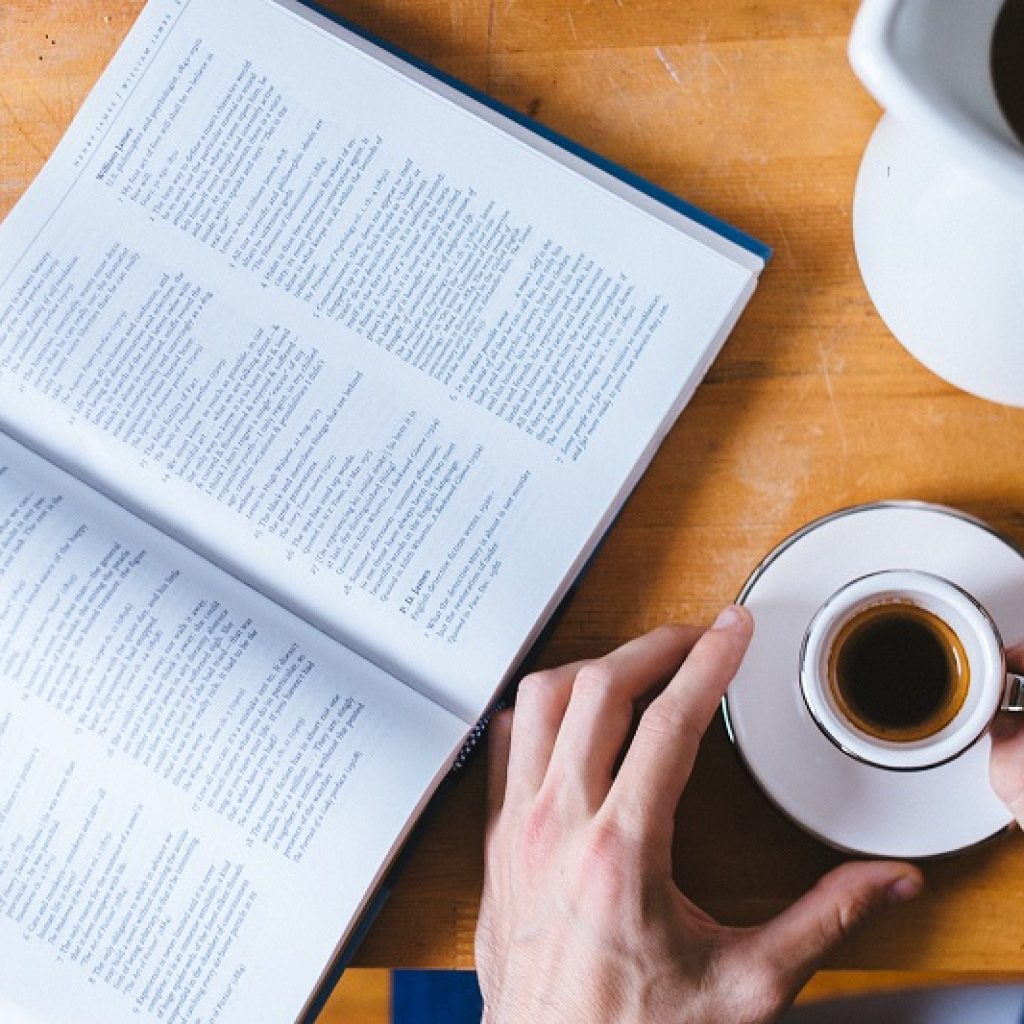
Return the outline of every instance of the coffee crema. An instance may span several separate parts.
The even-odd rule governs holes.
[[[872,605],[856,614],[841,628],[833,641],[829,656],[829,677],[832,694],[840,712],[857,728],[875,738],[897,742],[909,742],[933,736],[951,723],[962,707],[968,691],[970,671],[963,643],[950,626],[932,612],[904,600]]]

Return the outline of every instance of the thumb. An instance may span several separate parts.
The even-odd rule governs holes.
[[[1010,712],[997,715],[990,729],[992,744],[990,760],[990,777],[993,790],[1015,816],[1019,823],[1024,822],[1024,728],[1021,713]],[[1024,645],[1017,645],[1007,650],[1007,663],[1011,671],[1024,672]]]
[[[919,894],[923,886],[923,878],[919,870],[906,863],[874,861],[847,863],[826,875],[803,897],[773,920],[755,932],[750,940],[758,947],[755,951],[762,963],[766,961],[782,989],[793,997],[814,972],[826,955],[877,911],[888,905],[906,902]]]
[[[992,744],[990,759],[990,779],[993,790],[1020,822],[1024,817],[1024,730],[1020,713],[1007,713],[997,715],[990,729]]]

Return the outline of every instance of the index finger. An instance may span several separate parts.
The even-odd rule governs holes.
[[[669,684],[644,713],[607,798],[604,812],[624,822],[643,839],[660,838],[672,829],[675,812],[693,766],[699,743],[744,655],[752,633],[753,621],[748,610],[735,606],[723,610],[713,626],[698,641]]]

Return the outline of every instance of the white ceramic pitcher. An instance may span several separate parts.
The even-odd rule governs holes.
[[[854,25],[848,52],[855,72],[885,110],[865,152],[857,181],[853,212],[854,242],[864,282],[883,320],[906,348],[931,370],[965,390],[999,402],[1024,406],[1024,148],[1012,133],[1000,109],[991,77],[990,53],[993,30],[1004,0],[864,0]]]

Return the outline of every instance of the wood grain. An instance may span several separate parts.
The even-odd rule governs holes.
[[[854,0],[515,0],[333,0],[338,12],[774,245],[776,255],[743,321],[645,477],[542,653],[545,664],[596,654],[664,620],[706,621],[731,599],[768,548],[808,520],[842,506],[883,498],[919,498],[958,506],[986,519],[1015,542],[1024,543],[1024,413],[969,397],[929,374],[894,341],[874,311],[858,276],[851,240],[850,207],[858,160],[879,112],[855,80],[844,57]],[[717,722],[708,737],[681,812],[677,846],[678,878],[696,901],[726,921],[744,924],[766,920],[841,859],[782,820],[743,774]],[[133,0],[7,0],[0,8],[0,213],[12,205],[40,168],[141,6]],[[832,967],[916,971],[1012,971],[1024,968],[1024,842],[1014,834],[966,856],[926,865],[928,893],[913,906],[889,913],[834,955]],[[479,762],[466,774],[428,822],[395,894],[359,954],[360,965],[471,967],[481,862],[483,778]]]

